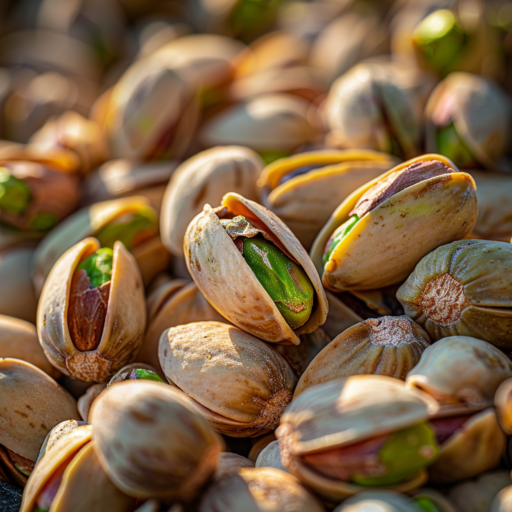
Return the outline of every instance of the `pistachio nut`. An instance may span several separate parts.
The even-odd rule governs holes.
[[[38,308],[38,333],[41,345],[51,363],[66,375],[87,382],[102,382],[125,365],[133,361],[142,342],[146,324],[146,311],[142,280],[135,260],[121,242],[115,242],[113,251],[108,248],[100,248],[98,241],[92,238],[87,238],[62,254],[53,268],[44,286]]]
[[[234,512],[242,510],[253,511],[279,512],[285,510],[291,510],[298,512],[324,512],[324,508],[320,502],[302,486],[300,482],[293,476],[280,470],[272,468],[243,468],[236,472],[229,473],[212,484],[205,493],[199,505],[199,512],[212,512],[219,510],[226,512]]]
[[[434,341],[449,336],[469,336],[484,340],[500,348],[508,349],[512,347],[512,313],[509,289],[511,285],[509,266],[512,262],[512,247],[509,243],[481,240],[460,240],[440,247],[423,258],[397,292],[397,298],[402,304],[406,314],[423,327]]]
[[[422,156],[399,165],[354,192],[338,207],[317,237],[311,250],[312,259],[323,280],[323,285],[332,290],[374,290],[403,282],[423,256],[441,245],[464,237],[471,232],[477,217],[476,187],[470,175],[459,171],[450,160],[440,155],[431,154]]]
[[[161,243],[158,234],[158,216],[146,198],[136,196],[115,200],[97,203],[82,209],[74,214],[57,228],[52,231],[37,248],[34,255],[33,278],[36,293],[40,294],[43,286],[48,275],[58,259],[70,248],[84,239],[91,236],[97,238],[102,247],[113,248],[115,241],[120,240],[129,251],[133,253],[143,276],[146,285],[161,271],[168,267],[169,255]]]
[[[46,451],[36,466],[27,483],[20,512],[58,512],[94,510],[100,512],[129,512],[133,510],[134,500],[125,495],[114,486],[102,468],[91,442],[92,427],[85,424],[67,432],[58,439],[50,449]],[[88,486],[83,486],[86,481]]]
[[[376,319],[369,319],[354,325],[337,336],[313,359],[301,377],[295,390],[294,399],[310,387],[337,379],[363,374],[385,375],[404,380],[410,369],[416,366],[422,354],[430,345],[430,340],[426,332],[418,325],[407,317],[403,316],[395,317],[386,316]]]
[[[511,134],[512,104],[500,87],[484,77],[467,73],[453,73],[440,83],[433,92],[426,107],[426,151],[439,153],[449,158],[460,168],[475,168],[494,169],[500,166],[500,160],[505,154]]]
[[[407,492],[422,485],[427,479],[424,468],[433,463],[438,455],[438,448],[434,432],[427,419],[439,409],[436,401],[423,392],[406,388],[404,383],[390,377],[379,375],[360,375],[332,381],[310,388],[294,399],[281,419],[281,423],[276,433],[280,445],[283,464],[288,470],[323,498],[336,502],[358,493],[369,486]]]
[[[493,500],[489,509],[489,512],[505,512],[509,511],[512,507],[512,485],[500,491],[497,495]]]
[[[231,473],[236,472],[240,469],[245,468],[255,468],[255,463],[251,460],[238,454],[227,452],[221,452],[219,455],[217,467],[214,477],[216,479],[222,478],[225,475]]]
[[[281,470],[289,473],[289,471],[283,466],[281,457],[281,453],[278,440],[272,442],[263,449],[256,460],[255,467],[272,468]]]
[[[219,208],[215,209],[205,204],[202,214],[197,215],[188,227],[184,242],[184,249],[187,266],[190,274],[205,297],[227,320],[250,333],[266,341],[299,344],[298,335],[311,332],[324,323],[327,315],[327,300],[319,278],[306,252],[294,235],[278,217],[262,206],[235,193],[228,193],[224,197]]]
[[[164,196],[161,215],[161,226],[162,240],[167,249],[176,256],[183,257],[183,241],[188,225],[196,215],[200,213],[205,203],[218,205],[226,192],[236,192],[251,200],[256,200],[256,181],[263,167],[263,163],[260,157],[248,148],[236,146],[212,148],[199,153],[182,163],[176,170],[169,182]]]
[[[148,297],[147,305],[148,313],[148,325],[142,346],[137,356],[138,361],[150,364],[157,370],[161,370],[158,354],[158,348],[161,335],[166,329],[198,321],[224,321],[223,317],[208,303],[195,284],[184,280],[172,280],[156,288]]]
[[[262,451],[271,443],[276,440],[276,436],[275,436],[274,432],[253,439],[253,443],[250,451],[247,457],[254,462],[256,461]]]
[[[35,464],[39,450],[47,434],[55,425],[70,418],[79,419],[75,401],[68,393],[43,371],[29,363],[16,359],[0,359],[0,406],[3,412],[0,421],[0,480],[6,480],[23,487]]]
[[[94,401],[106,387],[106,383],[98,383],[90,386],[86,389],[85,393],[80,396],[77,401],[77,409],[83,421],[86,422],[88,421],[89,415],[90,410]]]
[[[168,381],[197,402],[203,414],[217,431],[232,437],[252,437],[264,434],[276,428],[281,416],[291,399],[296,378],[290,366],[273,348],[236,327],[219,322],[196,322],[168,329],[161,336],[159,348],[160,364]]]
[[[94,446],[102,466],[116,487],[132,497],[146,499],[150,497],[169,500],[190,500],[214,472],[223,441],[213,432],[206,420],[198,411],[193,402],[182,393],[164,384],[143,380],[119,382],[108,389],[94,402],[90,416],[93,427]]]
[[[364,491],[346,500],[340,505],[334,509],[334,512],[366,512],[372,510],[387,512],[420,512],[424,511],[431,512],[445,512],[435,508],[425,509],[418,505],[414,500],[407,496],[398,492],[382,490],[380,491]]]
[[[412,492],[412,498],[415,503],[422,511],[429,512],[457,512],[452,502],[443,494],[439,491],[431,488],[422,488]]]
[[[263,160],[267,164],[279,158],[288,156],[302,146],[313,143],[318,133],[317,123],[311,116],[311,104],[303,99],[295,98],[285,94],[262,94],[226,108],[206,121],[200,130],[198,136],[199,143],[206,147],[210,147],[222,145],[237,145],[246,146],[259,153]]]
[[[397,159],[383,153],[367,150],[318,150],[303,153],[280,159],[265,167],[257,183],[261,203],[282,219],[293,232],[305,248],[309,250],[315,238],[328,220],[330,215],[343,200],[361,186],[398,164]]]
[[[498,416],[499,422],[502,429],[508,436],[512,435],[512,378],[509,378],[503,381],[497,389],[494,400],[494,402]]]

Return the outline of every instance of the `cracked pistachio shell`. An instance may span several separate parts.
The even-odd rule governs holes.
[[[308,255],[300,243],[286,225],[276,216],[264,207],[235,193],[227,193],[220,204],[235,216],[243,215],[249,220],[254,219],[264,224],[275,239],[286,248],[304,270],[312,284],[315,291],[315,301],[310,318],[302,327],[292,330],[227,233],[214,210],[208,204],[203,208],[203,212],[194,218],[187,230],[184,242],[184,250],[188,270],[205,298],[229,321],[253,335],[268,342],[299,345],[298,335],[311,332],[324,323],[327,315],[328,307],[326,296],[317,273]]]
[[[2,413],[0,420],[0,444],[19,455],[34,462],[37,458],[39,450],[49,431],[60,422],[70,419],[79,419],[75,401],[70,394],[45,373],[36,367],[24,361],[6,358],[0,360],[0,406]]]
[[[275,431],[281,447],[282,460],[285,467],[305,484],[323,498],[336,502],[358,493],[366,488],[363,486],[326,477],[304,464],[301,457],[307,454],[319,453],[344,446],[349,446],[376,436],[393,432],[425,420],[439,409],[436,401],[423,392],[406,388],[403,382],[390,377],[378,375],[360,375],[328,382],[311,388],[294,399],[281,419],[280,427]],[[427,480],[426,471],[419,471],[412,479],[384,488],[401,492],[407,492],[422,485]]]
[[[158,349],[160,338],[163,332],[169,328],[193,322],[208,321],[224,321],[224,319],[207,301],[194,283],[180,279],[176,279],[163,284],[148,296],[147,304],[148,308],[148,325],[142,346],[137,356],[137,360],[153,365],[157,369],[161,369],[158,353]]]
[[[92,428],[89,424],[77,428],[61,437],[42,457],[29,479],[23,498],[22,506],[20,512],[32,512],[36,506],[38,497],[51,478],[63,464],[67,464],[56,494],[52,502],[49,512],[87,512],[92,510],[100,512],[129,512],[133,510],[134,500],[121,492],[112,484],[100,463],[91,442]]]
[[[475,415],[466,421],[463,426],[441,445],[438,459],[428,468],[430,481],[435,484],[447,484],[474,477],[485,471],[495,468],[501,459],[506,447],[506,437],[501,429],[494,408],[489,408]]]
[[[284,358],[268,345],[236,327],[220,322],[198,322],[171,328],[162,334],[159,347],[160,364],[168,381],[198,403],[203,414],[217,431],[233,437],[253,437],[265,434],[277,427],[280,417],[291,400],[296,378],[291,368]]]
[[[82,426],[88,425],[87,422],[74,420],[66,420],[55,426],[47,435],[40,450],[36,464],[37,465],[45,454],[57,445],[58,441],[63,437],[68,435],[69,433]],[[90,434],[85,433],[87,431],[81,430],[84,434],[83,439],[90,440]]]
[[[195,497],[196,493],[214,473],[223,442],[212,429],[191,400],[182,393],[165,384],[144,380],[119,382],[110,387],[94,402],[90,416],[93,427],[94,446],[103,468],[117,488],[134,497],[143,499],[154,498],[169,500],[189,500]]]
[[[396,165],[399,160],[389,155],[368,150],[319,150],[303,153],[280,159],[265,167],[257,183],[261,203],[279,217],[293,232],[305,248],[309,250],[315,238],[338,205],[354,191]],[[281,183],[282,179],[300,169],[313,167],[305,173],[297,175]]]
[[[287,510],[298,512],[324,512],[324,508],[318,500],[306,490],[298,480],[293,476],[280,470],[272,468],[244,468],[236,472],[225,475],[210,486],[204,495],[199,506],[199,512],[213,512],[222,510],[224,512],[237,512],[241,510],[248,512],[280,512]]]
[[[494,401],[500,425],[505,433],[508,435],[512,435],[512,378],[503,381],[498,388],[495,395]]]
[[[510,101],[500,87],[484,77],[473,74],[457,72],[451,74],[436,87],[432,94],[426,107],[426,148],[428,152],[438,152],[436,134],[440,128],[453,124],[458,135],[475,160],[481,167],[493,169],[499,167],[499,161],[505,154],[511,133],[512,110]]]
[[[431,154],[418,157],[401,164],[355,191],[338,207],[317,237],[311,249],[311,257],[322,278],[324,286],[333,290],[373,290],[402,282],[412,271],[421,258],[441,245],[464,237],[470,233],[476,221],[477,213],[476,187],[471,176],[458,170],[451,161],[440,155]],[[423,180],[396,193],[364,215],[335,248],[324,268],[322,261],[325,246],[335,230],[349,219],[350,213],[364,193],[393,173],[421,162],[438,161],[455,172]]]
[[[397,298],[402,304],[407,315],[422,326],[435,341],[448,336],[465,336],[474,337],[488,342],[502,349],[510,349],[512,345],[512,280],[510,270],[512,263],[512,245],[508,243],[482,240],[461,240],[440,247],[421,259],[414,270],[397,292]]]
[[[105,226],[116,219],[128,214],[136,213],[150,206],[149,200],[139,195],[125,198],[96,203],[82,209],[75,213],[50,232],[38,246],[34,254],[33,273],[34,286],[37,294],[40,294],[45,281],[56,262],[67,250],[87,237],[95,236]],[[150,282],[150,278],[166,268],[168,261],[168,255],[157,237],[153,237],[133,248],[133,253],[142,271],[147,268],[147,275],[143,275],[144,282]],[[164,262],[162,261],[161,250],[165,252]],[[155,248],[155,238],[157,244]]]
[[[65,374],[76,379],[88,382],[102,382],[125,365],[133,361],[142,343],[146,325],[146,312],[143,283],[135,260],[120,241],[114,244],[112,276],[104,326],[99,344],[96,349],[83,352],[76,348],[69,332],[68,321],[69,298],[72,279],[76,269],[82,260],[99,249],[99,243],[94,238],[87,238],[64,253],[54,266],[44,286],[38,308],[38,333],[41,345],[51,363]]]
[[[255,152],[248,148],[237,146],[211,148],[199,153],[182,163],[176,170],[168,184],[163,201],[161,216],[161,230],[163,243],[171,253],[177,256],[183,256],[183,241],[188,225],[196,215],[200,213],[205,204],[218,205],[226,192],[236,192],[250,200],[257,200],[256,181],[263,167],[263,163],[261,159]]]
[[[508,486],[508,487],[499,492],[492,502],[488,512],[509,512],[512,508],[512,486]]]
[[[351,327],[332,340],[311,362],[301,377],[295,390],[294,398],[313,386],[337,379],[363,374],[385,375],[398,379],[405,380],[408,371],[416,365],[425,349],[430,346],[430,340],[426,332],[418,325],[405,316],[395,317],[386,316],[379,318],[366,320]]]
[[[433,344],[425,350],[419,362],[407,375],[406,383],[407,387],[420,389],[430,395],[438,401],[444,414],[466,414],[472,411],[477,411],[493,405],[496,391],[502,382],[512,377],[512,361],[504,354],[492,345],[479,339],[463,336],[452,336],[440,340]]]
[[[410,497],[395,491],[364,491],[356,496],[350,498],[334,509],[334,512],[368,512],[372,511],[385,512],[420,512],[422,511],[414,502]]]

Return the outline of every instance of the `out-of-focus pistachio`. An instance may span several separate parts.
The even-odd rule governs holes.
[[[476,187],[470,175],[459,171],[450,160],[440,155],[431,154],[422,156],[399,165],[355,191],[338,207],[317,237],[311,250],[311,257],[327,288],[334,290],[373,290],[403,282],[423,256],[443,244],[462,238],[470,233],[476,221],[477,213]]]
[[[216,479],[222,478],[225,475],[231,473],[236,472],[240,469],[245,468],[255,468],[255,463],[251,460],[238,454],[227,452],[221,452],[219,455],[217,468],[214,477]]]
[[[309,250],[315,238],[328,220],[330,215],[343,200],[361,186],[398,164],[398,160],[388,155],[368,150],[317,150],[280,159],[265,167],[257,183],[261,203],[281,218],[294,233],[305,248]]]
[[[500,160],[505,153],[511,135],[512,119],[512,106],[510,100],[498,86],[484,77],[467,73],[453,73],[438,85],[432,94],[426,107],[426,151],[439,153],[449,158],[458,166],[462,168],[482,167],[492,169],[500,167]]]
[[[422,488],[412,492],[412,498],[415,503],[420,509],[421,511],[428,512],[457,512],[452,502],[443,494],[439,491],[431,488]]]
[[[213,148],[201,152],[186,161],[178,167],[169,182],[163,200],[161,216],[161,224],[162,240],[168,250],[176,256],[183,257],[183,241],[188,225],[196,215],[200,213],[205,203],[216,205],[220,203],[225,193],[230,192],[236,192],[251,200],[257,200],[256,182],[263,167],[263,163],[258,155],[248,148],[232,146]]]
[[[326,294],[328,301],[329,309],[326,321],[322,328],[331,340],[350,327],[364,320],[362,317],[349,307],[336,296],[332,293],[327,291]]]
[[[217,431],[232,437],[251,437],[265,434],[276,427],[283,412],[291,399],[296,377],[287,362],[271,347],[250,335],[230,325],[218,322],[196,322],[168,329],[162,335],[159,347],[159,359],[167,380],[197,402],[203,414]]]
[[[263,449],[259,455],[256,461],[255,467],[272,468],[281,470],[289,473],[288,469],[283,466],[281,457],[281,453],[278,440],[272,442]]]
[[[409,389],[399,380],[379,375],[361,375],[325,383],[308,389],[293,401],[281,419],[281,423],[276,432],[281,448],[282,461],[285,467],[323,498],[333,501],[338,501],[360,492],[367,486],[406,492],[422,485],[426,480],[424,468],[434,462],[439,452],[434,432],[426,419],[439,409],[434,399],[420,391]]]
[[[125,493],[134,497],[145,499],[150,497],[169,500],[190,500],[214,472],[223,441],[213,432],[206,420],[198,411],[193,402],[182,393],[164,384],[142,380],[118,383],[107,390],[94,402],[91,412],[94,446],[103,467],[114,484]]]
[[[295,477],[278,469],[270,468],[244,468],[236,472],[230,473],[214,482],[205,493],[199,505],[199,512],[212,512],[216,510],[221,510],[225,512],[235,512],[241,510],[276,512],[291,510],[298,512],[323,512],[325,509],[317,499],[307,491]]]
[[[79,419],[74,399],[48,375],[34,366],[21,360],[5,358],[0,360],[0,406],[3,410],[0,425],[0,479],[10,481],[20,486],[24,486],[33,468],[40,448],[49,430],[59,423],[72,418]]]
[[[387,316],[375,319],[369,319],[351,327],[334,338],[311,362],[301,377],[295,391],[294,398],[310,387],[333,380],[363,374],[385,375],[404,380],[407,374],[418,362],[424,350],[430,346],[430,340],[426,332],[418,325],[405,316],[397,317]]]
[[[133,361],[142,342],[146,324],[146,312],[142,280],[135,260],[121,242],[115,242],[113,251],[107,248],[100,249],[98,241],[92,238],[87,238],[70,249],[56,262],[44,286],[38,308],[38,334],[45,353],[54,366],[67,375],[86,382],[102,382],[125,365]]]
[[[371,510],[375,510],[389,512],[421,512],[425,510],[428,512],[445,512],[435,508],[427,509],[421,508],[413,499],[403,494],[393,491],[381,490],[383,491],[364,491],[348,499],[334,509],[334,512],[366,512]]]
[[[327,301],[317,273],[305,250],[293,234],[280,219],[264,207],[237,194],[229,193],[224,196],[220,207],[214,210],[206,204],[202,213],[195,217],[187,229],[184,244],[185,257],[190,274],[207,300],[229,321],[250,333],[266,341],[299,344],[298,335],[311,332],[324,323],[327,313]]]
[[[272,433],[264,435],[253,440],[253,444],[249,453],[247,457],[255,463],[259,455],[269,444],[276,440],[275,434],[272,431]]]
[[[434,341],[449,336],[469,336],[484,340],[498,347],[507,349],[512,347],[512,305],[510,291],[512,284],[509,269],[512,262],[512,244],[482,240],[461,240],[440,247],[423,258],[403,285],[398,290],[397,297],[404,307],[405,313],[424,328]]]
[[[500,385],[496,392],[494,402],[497,412],[500,425],[504,432],[508,435],[512,435],[512,378],[503,381]]]
[[[497,495],[493,500],[489,509],[489,512],[506,512],[512,509],[512,486],[508,486],[508,487],[500,491]]]

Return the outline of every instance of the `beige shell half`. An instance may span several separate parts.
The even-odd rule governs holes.
[[[142,343],[146,325],[146,313],[143,283],[136,261],[120,241],[114,244],[112,277],[106,316],[102,336],[97,349],[85,352],[79,351],[74,345],[69,332],[67,320],[71,282],[76,269],[82,260],[99,249],[98,240],[87,238],[64,253],[53,268],[44,286],[38,308],[38,333],[41,345],[51,363],[68,376],[87,382],[102,382],[125,365],[133,361]]]
[[[406,387],[419,389],[427,393],[438,401],[441,406],[441,415],[461,414],[484,409],[493,405],[495,393],[502,382],[512,377],[512,361],[498,349],[485,341],[465,336],[452,336],[440,340],[433,344],[425,350],[418,364],[407,374]]]
[[[26,362],[15,359],[0,359],[0,407],[2,411],[0,418],[0,444],[13,451],[19,455],[32,461],[36,461],[40,447],[49,431],[60,422],[70,419],[80,419],[76,407],[75,399],[50,377],[40,369]]]
[[[507,435],[512,435],[512,378],[509,378],[501,383],[495,394],[494,403],[497,413],[500,426]]]
[[[354,191],[396,165],[399,160],[389,155],[368,150],[317,150],[280,159],[265,167],[258,181],[259,194],[261,203],[279,217],[294,233],[305,248],[309,250],[315,238],[338,205]],[[306,173],[292,178],[282,184],[279,183],[282,177],[296,169],[310,166],[318,167]]]
[[[196,215],[200,213],[205,204],[218,205],[226,192],[236,192],[250,200],[257,200],[256,181],[263,167],[263,163],[260,157],[253,151],[248,148],[237,146],[211,148],[199,153],[187,160],[177,168],[168,184],[164,197],[160,221],[162,241],[170,252],[177,256],[183,256],[183,241],[188,225]]]
[[[507,512],[512,509],[512,485],[500,491],[497,495],[492,502],[490,507],[489,512]]]
[[[168,380],[200,405],[201,411],[217,431],[233,437],[252,437],[267,433],[279,424],[279,419],[291,399],[296,378],[287,361],[271,347],[247,333],[228,324],[217,322],[196,322],[169,329],[162,334],[159,347],[160,364]]]
[[[382,490],[376,491],[368,490],[362,492],[351,498],[349,498],[340,505],[334,509],[334,512],[369,512],[374,510],[380,512],[419,512],[419,507],[415,505],[414,501],[404,494],[394,491],[389,491]],[[441,512],[449,512],[444,510]]]
[[[333,290],[369,290],[381,288],[402,282],[412,271],[421,258],[439,246],[465,237],[472,230],[477,218],[476,187],[471,175],[461,172],[456,172],[424,180],[395,194],[363,216],[334,250],[324,268],[322,261],[325,246],[335,230],[349,219],[349,214],[363,194],[374,185],[393,173],[405,169],[416,162],[436,160],[457,171],[453,163],[443,156],[431,154],[418,157],[401,164],[355,191],[338,207],[315,240],[311,250],[311,257],[326,287]]]
[[[295,331],[291,329],[225,230],[215,212],[209,205],[205,205],[202,213],[195,217],[189,226],[185,237],[184,248],[187,266],[192,277],[203,294],[213,307],[232,323],[263,340],[276,343],[299,344],[298,335],[311,332],[325,322],[328,309],[327,299],[316,270],[303,247],[286,225],[276,216],[264,207],[235,193],[229,193],[224,196],[221,205],[234,215],[243,215],[249,220],[253,218],[264,224],[277,241],[281,243],[302,267],[309,278],[316,292],[313,310],[309,319],[304,325]]]
[[[118,383],[110,387],[94,402],[90,415],[93,431],[94,446],[102,466],[118,489],[133,497],[145,499],[150,497],[169,500],[190,500],[215,471],[218,456],[222,448],[222,440],[214,432],[193,403],[182,393],[165,384],[144,380],[133,380]]]
[[[439,457],[428,469],[430,481],[435,484],[447,484],[474,477],[485,471],[495,468],[498,464],[505,450],[507,439],[499,425],[494,408],[489,408],[472,417],[441,446]]]

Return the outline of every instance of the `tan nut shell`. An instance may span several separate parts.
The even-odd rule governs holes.
[[[381,288],[402,282],[409,275],[421,258],[439,246],[464,237],[471,232],[477,217],[476,185],[470,175],[462,172],[456,172],[425,180],[395,194],[362,217],[332,253],[324,271],[322,260],[324,249],[329,238],[336,229],[349,219],[349,214],[356,205],[360,197],[375,184],[394,172],[404,169],[416,162],[432,160],[437,160],[458,171],[451,161],[440,155],[424,155],[399,165],[355,191],[335,211],[316,239],[311,250],[311,257],[327,288],[335,290],[369,290]]]
[[[357,189],[396,165],[399,160],[386,154],[368,150],[317,150],[280,159],[265,167],[258,181],[259,194],[261,203],[284,221],[308,251],[315,238],[338,205]],[[305,174],[294,177],[282,184],[278,184],[281,178],[295,169],[308,166],[318,166]]]
[[[221,452],[219,455],[217,468],[214,477],[216,479],[222,478],[224,475],[235,472],[242,468],[255,468],[255,463],[251,460],[238,454],[227,452]]]
[[[287,510],[298,512],[324,512],[324,508],[318,500],[308,492],[294,476],[274,468],[244,468],[235,473],[230,473],[212,484],[203,497],[199,507],[199,512],[213,512],[222,510],[224,512],[237,512],[241,510],[248,512],[280,512]]]
[[[490,507],[489,512],[509,512],[512,508],[512,485],[500,491],[497,495],[492,502]]]
[[[290,366],[273,348],[243,331],[228,324],[217,322],[198,322],[171,328],[164,332],[160,340],[159,351],[160,363],[167,379],[199,404],[202,413],[217,431],[233,437],[250,437],[264,434],[277,427],[281,415],[291,399],[296,378]]]
[[[258,467],[267,467],[278,469],[289,473],[289,471],[283,466],[282,462],[281,453],[278,440],[272,442],[263,449],[257,458],[255,466]]]
[[[417,364],[424,350],[430,346],[430,340],[426,332],[406,316],[394,317],[387,316],[379,318],[366,320],[349,328],[335,338],[315,357],[301,377],[295,390],[294,399],[307,389],[313,386],[337,379],[363,374],[371,374],[384,375],[404,380],[408,371]]]
[[[426,349],[419,362],[407,375],[406,384],[408,388],[417,388],[427,393],[437,400],[441,406],[441,415],[465,414],[471,411],[477,411],[493,405],[496,391],[503,381],[512,377],[512,361],[504,354],[492,345],[479,339],[463,336],[454,336],[439,340]]]
[[[161,234],[163,243],[171,253],[177,256],[183,256],[183,241],[188,225],[196,215],[200,213],[205,204],[218,205],[226,192],[236,192],[251,200],[256,200],[256,182],[263,166],[261,158],[253,151],[248,148],[237,146],[211,148],[199,153],[187,160],[177,168],[168,185],[164,196],[161,215]]]
[[[501,383],[496,392],[494,400],[494,404],[496,408],[498,419],[501,427],[508,436],[512,435],[512,378],[509,378]]]
[[[76,403],[72,396],[68,393],[50,377],[38,368],[26,362],[15,359],[0,359],[0,407],[2,411],[0,418],[0,444],[15,452],[19,455],[32,461],[36,461],[40,447],[49,431],[60,422],[70,419],[80,419],[76,407]]]
[[[165,384],[142,380],[120,382],[110,387],[94,402],[90,416],[94,430],[93,437],[96,452],[105,471],[116,486],[127,494],[139,498],[146,499],[151,497],[169,500],[190,500],[214,472],[222,445],[221,439],[216,435],[191,401],[182,393]]]
[[[299,344],[298,335],[311,332],[324,323],[327,315],[328,307],[326,296],[317,273],[305,250],[293,234],[281,220],[266,208],[235,193],[227,193],[220,204],[236,215],[245,215],[248,219],[255,218],[262,222],[279,242],[283,245],[302,267],[308,276],[316,292],[312,314],[304,325],[294,331],[286,322],[270,297],[258,280],[227,233],[210,205],[205,205],[202,213],[195,217],[189,226],[185,237],[184,246],[187,268],[198,287],[209,302],[229,321],[248,332],[268,342],[291,344]]]
[[[348,499],[334,509],[334,512],[368,512],[372,511],[385,512],[418,512],[421,510],[409,497],[395,491],[387,491],[383,490],[377,491],[368,490]]]
[[[497,466],[505,450],[506,444],[506,437],[499,425],[494,408],[489,408],[470,418],[462,427],[441,446],[439,457],[429,468],[430,481],[435,484],[447,484],[474,477],[481,473]]]
[[[143,285],[139,270],[134,258],[125,248],[121,242],[116,242],[114,248],[112,278],[106,317],[102,335],[99,345],[94,351],[80,352],[74,345],[69,332],[67,320],[71,282],[76,268],[83,259],[99,249],[97,239],[87,238],[67,251],[54,266],[44,286],[38,309],[38,333],[41,345],[51,363],[68,376],[88,382],[102,382],[125,365],[133,361],[142,343],[146,325],[146,312]]]

